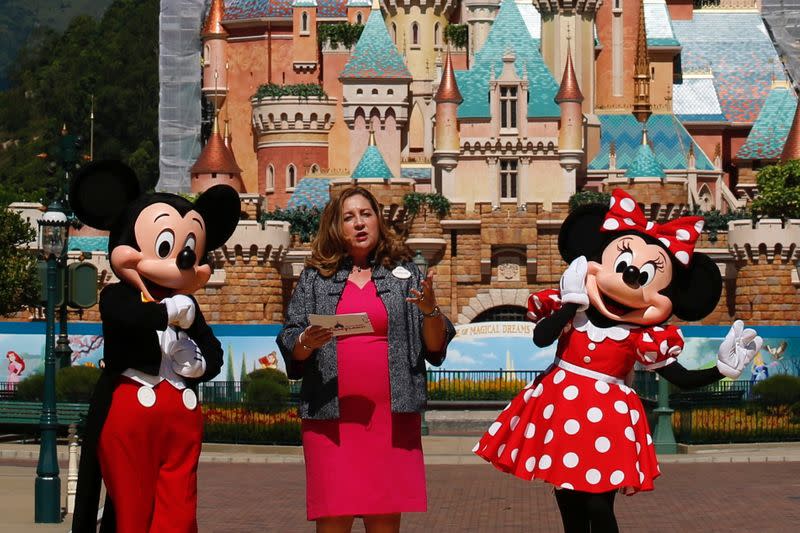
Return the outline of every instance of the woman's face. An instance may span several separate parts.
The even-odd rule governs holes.
[[[355,257],[364,257],[374,250],[377,245],[379,237],[379,223],[376,214],[367,198],[358,193],[345,199],[342,206],[342,234],[345,241],[346,250],[349,255]]]

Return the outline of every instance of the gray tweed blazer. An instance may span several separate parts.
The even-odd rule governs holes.
[[[308,267],[303,270],[289,302],[285,323],[277,338],[277,344],[286,363],[289,379],[302,379],[300,417],[310,419],[335,419],[339,417],[336,338],[317,350],[305,362],[292,359],[292,352],[300,334],[309,324],[308,314],[334,314],[352,267],[351,261],[345,261],[341,268],[330,277],[324,277],[315,269]],[[395,413],[419,412],[424,409],[427,400],[425,360],[438,367],[445,360],[447,345],[456,333],[451,322],[446,319],[446,343],[441,352],[428,352],[422,338],[422,316],[417,305],[405,301],[412,288],[419,289],[422,275],[414,263],[405,261],[402,266],[411,273],[411,278],[403,279],[392,274],[392,269],[379,265],[373,268],[372,279],[388,313],[388,350],[391,396],[391,410]]]

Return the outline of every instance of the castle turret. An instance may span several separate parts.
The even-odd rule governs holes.
[[[570,50],[568,46],[567,51],[567,60],[564,70],[560,88],[554,99],[561,109],[558,150],[561,167],[571,173],[581,163],[584,152],[583,147],[583,115],[581,105],[584,99],[579,87],[574,70]]]
[[[458,87],[452,64],[451,56],[448,50],[440,84],[434,97],[436,104],[435,147],[433,154],[433,164],[439,169],[450,171],[456,167],[460,150],[460,141],[459,126],[457,118],[458,107],[463,100]]]
[[[224,14],[224,0],[213,0],[205,21],[201,35],[203,43],[203,69],[202,92],[204,96],[214,102],[218,110],[223,104],[228,92],[227,67],[227,44],[228,34],[222,25]]]
[[[463,10],[465,21],[468,26],[468,44],[470,64],[472,63],[476,53],[480,50],[487,39],[494,21],[500,8],[501,0],[464,0],[463,5]]]
[[[346,9],[347,7],[347,21],[351,24],[360,24],[362,25],[366,23],[371,8],[372,2],[371,0],[347,0]]]
[[[230,186],[240,193],[245,192],[241,176],[241,171],[232,153],[225,144],[223,137],[219,132],[218,119],[215,117],[212,133],[194,165],[190,168],[191,178],[191,192],[200,193],[217,184],[225,184]]]
[[[644,5],[642,0],[639,13],[639,21],[635,61],[633,114],[644,127],[648,119],[652,113],[650,102],[650,68],[648,55],[646,29]]]
[[[292,67],[295,72],[310,75],[308,82],[316,82],[315,74],[318,70],[319,62],[318,53],[319,47],[317,41],[317,0],[292,0],[293,18],[292,30],[293,34],[292,49]]]
[[[352,53],[339,78],[342,84],[344,120],[351,131],[350,142],[350,169],[355,168],[368,143],[370,130],[374,131],[378,145],[386,156],[388,165],[394,175],[399,176],[401,154],[407,147],[402,145],[405,139],[404,130],[409,118],[409,86],[412,80],[412,76],[393,43],[382,17],[378,0],[374,0],[372,8],[363,31]]]

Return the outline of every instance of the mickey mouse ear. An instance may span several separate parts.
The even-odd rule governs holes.
[[[106,230],[110,229],[129,203],[139,196],[141,192],[140,185],[134,171],[122,162],[114,160],[105,160],[90,163],[81,169],[71,180],[69,191],[69,199],[72,209],[80,221],[89,226],[99,229]]]
[[[206,224],[206,253],[223,245],[234,232],[238,224],[241,207],[239,196],[235,189],[228,185],[220,184],[212,187],[203,192],[194,203],[194,208],[202,217]]]

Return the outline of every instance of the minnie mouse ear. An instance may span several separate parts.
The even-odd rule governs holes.
[[[69,201],[72,209],[80,221],[89,226],[99,229],[106,230],[110,229],[128,204],[140,195],[141,191],[138,180],[133,170],[123,163],[115,160],[104,160],[90,163],[81,169],[71,180],[69,191]]]
[[[231,187],[227,185],[215,185],[201,194],[194,204],[194,210],[200,214],[206,225],[206,253],[214,250],[224,244],[233,233],[238,223],[241,207],[238,193]]]
[[[601,235],[600,229],[609,207],[597,204],[591,204],[578,207],[566,218],[560,229],[558,242],[560,254],[565,262],[570,263],[579,256],[584,256],[591,260],[596,259],[605,247],[605,240]]]

